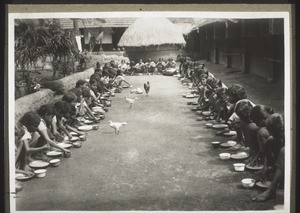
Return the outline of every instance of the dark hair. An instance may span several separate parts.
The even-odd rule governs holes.
[[[91,97],[90,90],[90,89],[85,87],[83,88],[82,89],[82,96],[85,97],[89,97],[87,98]]]
[[[46,115],[55,115],[55,111],[54,106],[49,104],[44,104],[46,105],[42,105],[37,111],[38,115],[42,117],[44,117]]]
[[[65,101],[59,101],[55,103],[54,106],[55,110],[58,112],[59,112],[63,114],[71,113],[71,109],[70,104]]]
[[[38,115],[37,113],[33,112],[27,112],[27,114],[26,112],[20,120],[20,124],[21,122],[24,126],[29,127],[31,125],[38,125],[40,123],[41,119]]]
[[[74,88],[69,91],[73,93],[77,96],[78,100],[82,94],[82,92],[81,88]]]
[[[269,114],[270,115],[274,113],[274,110],[272,108],[266,107],[262,105],[257,105],[254,107],[253,108],[250,113],[250,118],[253,122],[257,124],[258,123],[263,119],[266,118],[266,114]]]
[[[235,111],[238,116],[239,116],[242,121],[246,122],[250,122],[250,112],[253,107],[249,100],[245,99],[246,100],[242,100],[237,103],[235,107]]]
[[[79,80],[76,82],[76,86],[74,87],[78,88],[83,85],[87,83],[85,80]]]
[[[267,128],[268,130],[274,138],[279,139],[283,139],[284,137],[284,120],[282,115],[278,113],[273,113],[275,114],[270,115],[268,119],[267,120]]]
[[[238,101],[244,99],[248,98],[247,97],[245,90],[242,86],[238,84],[235,84],[230,87],[229,87],[227,91],[227,95],[231,97],[233,100],[232,102],[236,103]]]
[[[99,62],[97,62],[96,65],[97,68],[100,68],[101,67],[101,63]]]
[[[123,72],[119,69],[118,68],[116,75],[117,76],[121,75],[122,73]]]
[[[98,84],[98,81],[96,79],[92,78],[91,78],[89,82],[90,86],[91,85],[95,83]]]
[[[68,103],[73,103],[71,102],[77,101],[77,97],[74,93],[70,92],[66,94],[62,97],[62,101],[64,101]]]

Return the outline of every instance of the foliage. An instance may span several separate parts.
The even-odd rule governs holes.
[[[34,20],[30,21],[19,21],[15,28],[15,65],[16,73],[23,73],[20,75],[16,76],[16,85],[25,84],[27,85],[27,92],[31,92],[32,84],[37,84],[36,80],[32,78],[30,68],[35,67],[36,69],[38,60],[44,60],[48,56],[52,57],[53,77],[54,78],[57,72],[58,74],[65,76],[75,71],[74,61],[78,58],[79,52],[76,45],[75,36],[72,30],[67,31],[53,24],[46,25],[41,25]]]

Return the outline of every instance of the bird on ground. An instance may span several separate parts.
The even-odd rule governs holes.
[[[130,106],[131,109],[134,103],[135,102],[139,99],[137,98],[135,98],[133,99],[125,97],[126,102],[127,102]]]
[[[125,125],[128,123],[126,122],[115,122],[109,121],[109,125],[115,130],[115,134],[119,134],[119,133],[121,126]]]
[[[144,87],[147,97],[150,90],[150,84],[148,80],[147,83],[144,83]]]

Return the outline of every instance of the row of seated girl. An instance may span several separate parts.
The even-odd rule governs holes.
[[[284,148],[285,144],[284,139],[284,120],[282,115],[274,112],[272,108],[261,105],[256,105],[248,99],[245,89],[240,84],[235,84],[228,88],[220,80],[215,77],[202,65],[196,62],[192,62],[189,58],[185,58],[182,62],[181,74],[184,78],[188,78],[198,89],[194,91],[199,94],[198,105],[198,109],[203,110],[210,110],[212,115],[217,122],[226,122],[230,128],[219,132],[219,134],[226,131],[235,130],[237,133],[237,145],[231,148],[231,150],[246,149],[249,153],[249,157],[247,160],[248,166],[264,165],[260,173],[262,180],[273,179],[272,183],[268,190],[262,194],[254,198],[254,200],[263,201],[274,197],[276,189],[279,183],[282,183],[284,171]]]
[[[76,81],[76,87],[72,89],[62,97],[62,100],[55,103],[42,105],[36,112],[32,111],[24,114],[16,125],[15,128],[15,160],[16,172],[21,173],[28,174],[33,171],[29,166],[30,162],[37,160],[47,161],[52,160],[45,153],[50,150],[60,150],[65,154],[71,152],[60,144],[65,140],[65,136],[70,139],[73,137],[70,132],[74,132],[85,139],[87,135],[83,132],[76,129],[78,126],[83,124],[79,118],[80,117],[84,117],[95,122],[100,122],[100,118],[92,112],[91,107],[96,106],[100,107],[100,116],[105,114],[108,108],[105,104],[101,103],[100,96],[96,96],[90,88],[92,86],[83,80]]]
[[[166,69],[172,68],[176,68],[176,62],[171,58],[167,60],[162,59],[164,58],[159,58],[159,60],[155,62],[155,61],[150,58],[145,63],[141,58],[137,64],[135,61],[131,61],[129,64],[129,66],[125,74],[133,74],[142,73],[146,74],[150,73],[155,74],[161,73],[162,75]]]
[[[122,69],[118,68],[115,74],[109,73],[105,71],[105,67],[102,66],[101,63],[97,62],[96,67],[93,74],[90,76],[90,80],[89,82],[90,88],[93,92],[93,93],[97,95],[102,94],[109,91],[114,88],[116,89],[116,92],[121,92],[123,81],[128,87],[132,87],[132,85],[123,77],[124,73],[123,73]]]

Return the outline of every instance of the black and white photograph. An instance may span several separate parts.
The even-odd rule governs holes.
[[[248,12],[184,11],[129,11],[8,13],[8,73],[9,173],[9,192],[10,212],[48,212],[159,211],[236,212],[290,212],[292,179],[291,94],[291,20],[289,12]]]

